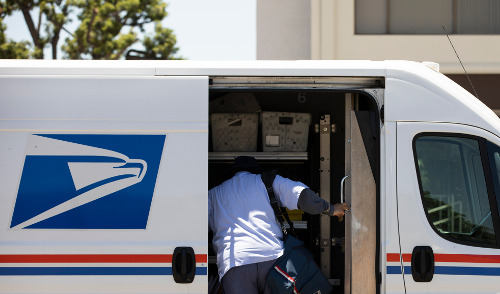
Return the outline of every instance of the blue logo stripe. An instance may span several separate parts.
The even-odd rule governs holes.
[[[494,267],[463,267],[441,266],[435,266],[435,274],[448,275],[461,275],[482,276],[500,276],[500,268]],[[401,266],[387,266],[387,274],[401,274]],[[404,268],[405,274],[411,274],[411,266],[405,266]]]
[[[27,275],[36,276],[43,275],[41,276],[56,275],[172,275],[172,267],[0,267],[0,276],[23,276]],[[207,275],[207,267],[196,267],[196,275]]]

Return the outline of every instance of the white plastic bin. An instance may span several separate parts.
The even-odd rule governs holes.
[[[218,152],[228,152],[232,151],[251,152],[257,151],[257,140],[258,120],[259,118],[257,113],[214,113],[210,115],[211,119],[212,141],[213,147],[213,151]]]
[[[300,152],[307,151],[309,129],[311,122],[311,115],[307,113],[271,112],[261,112],[263,151],[268,152],[277,151]]]

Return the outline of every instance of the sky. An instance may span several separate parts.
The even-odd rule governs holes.
[[[168,5],[167,9],[168,15],[163,21],[163,26],[173,30],[177,38],[177,45],[180,49],[178,54],[187,59],[194,60],[256,60],[256,0],[165,0]],[[7,37],[16,41],[25,40],[31,41],[27,27],[21,14],[18,13],[4,20],[7,27]],[[46,58],[51,57],[50,48],[46,54]]]

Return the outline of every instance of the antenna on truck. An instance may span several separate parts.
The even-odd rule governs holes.
[[[480,99],[473,85],[465,68],[451,40],[444,26],[442,26],[443,29],[454,51],[463,69],[470,84],[475,94],[476,98]]]

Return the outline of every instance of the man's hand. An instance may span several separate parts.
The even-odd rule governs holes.
[[[338,204],[334,204],[334,211],[332,215],[332,216],[336,216],[339,217],[339,221],[342,221],[346,210],[349,210],[349,207],[347,203],[336,203]]]

